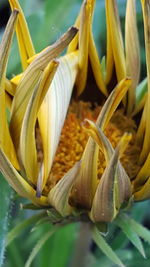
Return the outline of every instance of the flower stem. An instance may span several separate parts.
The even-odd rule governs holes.
[[[88,257],[86,256],[88,256],[90,248],[91,240],[91,223],[81,222],[80,227],[80,229],[77,241],[76,240],[75,248],[71,264],[70,266],[73,267],[87,267],[88,265],[88,261],[87,263]]]

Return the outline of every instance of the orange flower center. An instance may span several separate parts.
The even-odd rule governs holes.
[[[73,102],[69,109],[60,138],[60,141],[56,153],[51,171],[46,185],[43,193],[47,194],[50,190],[65,174],[75,163],[81,159],[86,144],[89,137],[83,129],[82,124],[85,118],[87,118],[95,122],[98,115],[102,107],[98,106],[92,110],[90,103],[79,102],[77,103]],[[139,169],[138,162],[138,157],[140,149],[135,143],[136,132],[136,128],[135,124],[133,120],[124,116],[122,111],[118,109],[114,114],[112,118],[104,132],[114,148],[115,148],[118,143],[124,132],[131,132],[133,136],[131,141],[129,145],[121,159],[121,161],[125,169],[131,180],[135,177]],[[97,171],[98,175],[98,182],[103,173],[106,166],[106,162],[103,153],[99,150],[98,169]],[[38,140],[38,149],[39,161],[43,160],[42,159],[42,155],[41,142],[39,137]]]

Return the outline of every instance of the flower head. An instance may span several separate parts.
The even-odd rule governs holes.
[[[149,198],[150,194],[149,165],[150,158],[149,153],[150,149],[148,120],[149,108],[149,88],[148,92],[148,98],[143,97],[138,105],[136,99],[136,89],[139,82],[140,66],[139,46],[136,22],[135,1],[127,0],[125,35],[125,48],[122,38],[116,1],[106,0],[107,43],[106,68],[103,72],[96,48],[92,32],[92,23],[95,0],[84,0],[74,27],[70,28],[61,38],[38,54],[35,53],[26,22],[20,6],[17,0],[9,0],[11,7],[13,11],[5,31],[0,50],[1,63],[0,104],[1,108],[0,121],[2,130],[0,134],[0,169],[13,188],[22,196],[29,199],[36,205],[42,207],[53,208],[64,217],[72,214],[75,218],[82,213],[86,215],[87,219],[97,223],[102,222],[109,222],[113,220],[121,209],[127,207],[132,199],[137,201]],[[6,79],[6,69],[11,41],[15,27],[15,23],[23,71],[20,75],[15,76],[10,81]],[[88,82],[88,76],[89,64],[90,64],[99,95],[97,102],[100,106],[91,108],[89,103],[74,101],[69,105],[74,86],[76,86],[77,97],[82,96]],[[148,89],[150,84],[149,77],[149,6],[148,1],[142,1],[145,33],[148,80]],[[5,110],[6,108],[5,97],[9,98],[10,93],[12,97],[10,113],[10,122],[8,126]],[[134,120],[134,116],[140,109],[144,109],[139,125]],[[116,87],[108,90],[110,81],[114,79],[115,72]],[[67,53],[63,56],[57,57],[68,46]]]

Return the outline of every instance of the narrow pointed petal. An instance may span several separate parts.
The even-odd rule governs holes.
[[[74,52],[66,55],[59,59],[59,66],[56,73],[49,90],[43,102],[39,111],[38,118],[42,138],[44,157],[44,169],[43,167],[44,175],[44,179],[42,183],[42,189],[43,189],[49,174],[55,154],[58,144],[61,132],[64,122],[68,108],[73,88],[77,73],[78,65],[78,52]]]
[[[89,120],[85,120],[85,127],[87,132],[98,145],[101,151],[104,153],[106,162],[106,166],[109,165],[111,160],[113,156],[114,150],[111,144],[99,127],[93,122]],[[129,178],[119,160],[118,165],[117,171],[118,181],[118,187],[119,189],[117,194],[116,195],[116,207],[120,207],[121,203],[122,203],[129,200],[131,193],[131,189],[130,182]],[[123,153],[131,139],[132,135],[128,133],[125,133],[121,139],[116,149],[120,150],[119,151],[119,158],[121,157]]]
[[[83,2],[83,6],[81,10],[80,20],[79,37],[79,70],[76,82],[77,86],[78,94],[79,96],[83,91],[85,87],[87,78],[88,64],[88,59],[89,41],[89,37],[90,27],[92,15],[92,5],[93,0],[92,1],[87,0]]]
[[[71,200],[74,206],[75,205],[79,205],[85,208],[90,208],[91,206],[92,200],[94,196],[97,184],[97,170],[98,152],[99,148],[95,141],[90,138],[89,139],[82,157],[81,169],[79,174],[73,186],[71,194]],[[103,131],[107,125],[117,107],[121,101],[130,85],[131,81],[128,79],[123,79],[125,80],[121,81],[108,98],[101,111],[96,123]],[[101,148],[104,153],[103,147],[104,145],[103,143]],[[105,155],[106,157],[107,159],[107,155]]]
[[[105,84],[104,81],[102,71],[102,69],[99,58],[94,41],[92,31],[92,24],[90,28],[89,43],[89,56],[93,72],[97,85],[101,92],[106,96],[108,95],[107,89]]]
[[[35,185],[37,184],[38,172],[37,153],[36,149],[35,136],[35,125],[38,114],[39,109],[44,98],[49,88],[55,73],[58,65],[57,61],[53,60],[45,69],[42,75],[40,82],[35,87],[32,95],[29,101],[23,120],[20,139],[20,151],[21,161],[24,167],[26,174],[27,178],[31,179],[31,182]]]
[[[136,201],[140,201],[145,200],[150,198],[150,176],[145,183],[141,188],[140,190],[134,193],[134,200]]]
[[[119,17],[118,12],[116,0],[111,0],[113,1],[106,0],[106,7],[107,9],[106,13],[108,17],[109,24],[108,25],[110,32],[110,36],[109,36],[113,52],[113,57],[114,59],[116,72],[118,81],[120,81],[124,78],[126,77],[126,66],[124,50],[122,36],[120,25]]]
[[[140,163],[143,163],[149,153],[150,149],[150,127],[149,123],[150,105],[150,33],[150,4],[149,0],[141,0],[143,13],[144,25],[145,40],[146,58],[147,72],[148,90],[147,106],[146,123],[145,133],[143,145],[142,151],[140,157]]]
[[[0,134],[0,142],[1,146],[8,157],[9,159],[16,168],[20,168],[19,167],[17,159],[12,140],[11,139],[8,127],[7,119],[6,115],[5,88],[6,74],[6,70],[11,43],[14,31],[14,29],[18,13],[19,12],[15,10],[12,14],[9,20],[3,37],[0,48],[0,61],[1,65],[0,70],[0,123],[1,127]]]
[[[102,110],[99,115],[98,119],[97,120],[97,124],[101,129],[105,129],[105,128],[110,120],[113,114],[118,106],[125,95],[131,84],[131,79],[127,78],[122,80],[121,80],[112,92],[105,103]]]
[[[31,200],[35,205],[42,206],[48,206],[47,198],[43,196],[40,199],[36,198],[36,192],[24,179],[16,170],[11,163],[3,151],[0,148],[0,170],[8,182],[19,195]]]
[[[106,62],[106,75],[105,82],[107,85],[110,81],[112,77],[114,66],[115,62],[114,61],[113,51],[111,41],[111,24],[110,22],[108,10],[109,10],[108,5],[109,5],[109,1],[105,1],[105,3],[106,9],[105,7],[106,13],[106,20],[107,36],[107,51],[106,55],[107,53]]]
[[[15,92],[15,88],[11,82],[12,81],[9,81],[6,77],[5,82],[5,90],[12,96],[14,96]]]
[[[23,12],[19,3],[18,0],[9,0],[10,5],[12,10],[16,9],[19,10],[19,14],[17,23],[16,27],[16,31],[18,42],[19,49],[20,53],[21,60],[23,69],[26,69],[28,65],[27,60],[35,54],[34,48],[32,42],[28,28]]]
[[[10,113],[9,113],[11,109],[12,103],[12,99],[8,93],[6,92],[5,91],[5,95],[6,109],[6,113],[7,121],[9,122],[10,117]]]
[[[129,134],[125,134],[120,141],[117,147],[113,153],[111,158],[102,176],[96,191],[92,205],[91,216],[92,220],[95,222],[108,222],[112,221],[118,212],[122,204],[130,199],[131,195],[130,181],[119,161],[119,159],[131,138]],[[96,131],[100,138],[103,134],[100,129],[96,129],[95,127],[94,131]],[[109,147],[110,145],[108,141]],[[106,136],[105,139],[107,139]]]
[[[67,53],[71,53],[76,51],[78,49],[79,37],[79,31],[73,39],[68,46]],[[78,16],[75,22],[74,27],[77,27],[75,28],[79,29],[80,25],[81,16],[83,5],[82,5]]]
[[[81,162],[77,162],[60,180],[51,190],[48,196],[49,203],[63,216],[66,216],[70,214],[73,208],[69,205],[69,198],[70,192],[72,185],[76,178],[79,172]]]
[[[150,176],[150,167],[149,169],[150,163],[150,154],[149,154],[144,164],[141,168],[137,176],[134,181],[134,185],[135,191],[137,191],[136,189],[144,184]]]
[[[13,101],[12,113],[10,125],[10,129],[13,140],[14,143],[17,150],[18,150],[19,141],[21,128],[24,115],[31,96],[35,87],[39,81],[41,77],[43,71],[48,64],[53,58],[57,57],[59,53],[61,53],[68,44],[73,38],[77,32],[77,29],[72,27],[58,40],[51,46],[50,46],[37,56],[33,62],[29,65],[23,74],[20,81],[15,94]]]
[[[72,206],[79,208],[88,209],[90,210],[95,192],[98,180],[97,177],[97,171],[98,157],[99,149],[95,142],[94,143],[92,139],[89,139],[88,144],[90,145],[85,147],[85,149],[81,159],[81,165],[80,170],[73,185],[71,190],[69,202],[70,202]]]
[[[127,111],[130,115],[134,108],[135,102],[135,90],[137,85],[139,81],[140,71],[140,54],[139,43],[137,27],[136,18],[136,5],[135,0],[128,0],[127,3],[126,13],[126,17],[125,22],[126,20],[125,29],[125,36],[126,60],[127,74],[130,78],[131,76],[132,83],[130,88],[128,92],[128,104]]]
[[[146,101],[143,112],[142,111],[142,116],[140,122],[137,132],[136,137],[136,143],[141,146],[143,145],[144,136],[145,132],[146,124],[147,114],[148,102],[146,98]],[[139,159],[139,163],[143,161]]]

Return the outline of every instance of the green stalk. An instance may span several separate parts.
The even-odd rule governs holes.
[[[77,240],[75,245],[75,249],[73,255],[73,257],[71,263],[71,267],[77,267],[75,266],[82,267],[87,267],[88,265],[88,256],[90,251],[91,237],[91,224],[89,223],[82,222],[80,225],[80,229]]]

